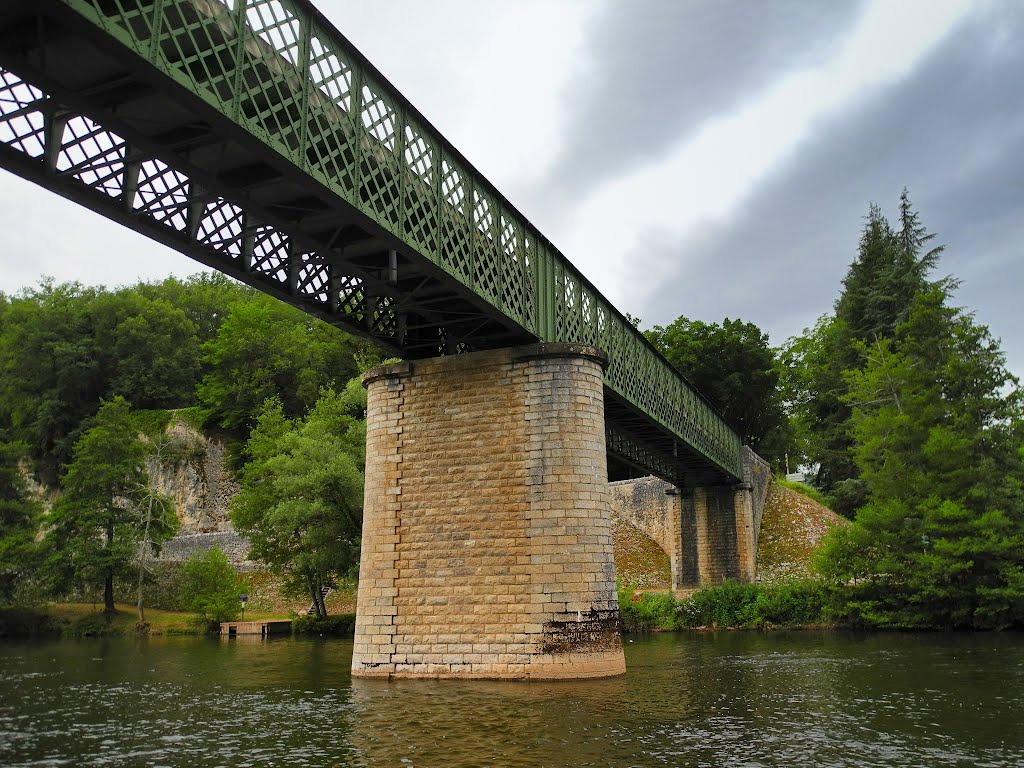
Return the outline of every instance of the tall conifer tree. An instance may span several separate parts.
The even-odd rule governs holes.
[[[919,296],[893,338],[857,343],[865,365],[847,374],[852,420],[853,453],[869,498],[851,527],[830,536],[820,562],[823,571],[833,579],[850,619],[885,625],[1003,627],[1024,624],[1024,463],[1019,448],[1024,420],[1024,399],[995,339],[965,311],[949,306],[949,287],[935,287]]]
[[[930,277],[944,248],[940,247],[925,248],[936,236],[924,229],[905,189],[900,198],[899,229],[894,228],[876,204],[869,206],[856,257],[848,269],[833,315],[822,319],[807,339],[791,341],[789,352],[794,365],[800,419],[807,437],[809,458],[818,465],[817,484],[832,496],[836,510],[852,516],[868,497],[853,455],[852,410],[848,402],[848,374],[864,367],[858,346],[895,338],[897,327],[906,320],[917,298],[933,288],[950,289],[956,284],[948,278],[934,281]]]

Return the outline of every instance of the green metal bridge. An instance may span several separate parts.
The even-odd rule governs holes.
[[[741,441],[638,332],[307,0],[0,0],[0,166],[346,330],[370,338],[406,359],[543,341],[575,342],[597,346],[610,356],[605,378],[608,449],[613,465],[633,467],[685,486],[737,481],[743,475]]]

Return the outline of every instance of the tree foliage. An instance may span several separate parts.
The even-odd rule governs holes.
[[[195,274],[183,280],[171,277],[157,283],[150,284],[142,283],[128,290],[150,299],[164,301],[180,309],[196,327],[199,342],[204,343],[214,338],[220,326],[229,315],[232,305],[253,295],[253,289],[238,283],[221,272]]]
[[[230,314],[219,327],[215,337],[204,345],[204,361],[210,369],[198,388],[199,401],[209,411],[208,422],[243,435],[253,423],[266,400],[275,398],[280,402],[283,414],[290,418],[301,416],[315,403],[322,388],[339,388],[357,372],[354,355],[364,344],[323,322],[281,302],[261,294],[247,297],[231,306]]]
[[[644,334],[668,360],[711,404],[756,452],[779,464],[788,447],[789,438],[788,421],[779,387],[780,370],[774,350],[768,345],[768,337],[755,324],[726,318],[722,324],[701,322],[680,317],[666,327],[656,326]]]
[[[341,394],[326,389],[306,418],[288,419],[279,400],[268,400],[247,443],[251,462],[242,470],[242,490],[232,503],[231,520],[252,544],[251,556],[269,565],[275,572],[285,577],[294,592],[308,592],[318,615],[326,615],[322,597],[322,588],[352,574],[357,566],[362,506],[365,424],[358,418],[365,407],[365,393],[355,380]]]
[[[140,617],[147,559],[138,555],[158,546],[173,521],[170,506],[147,487],[142,455],[160,442],[170,409],[199,407],[207,422],[227,429],[243,442],[268,398],[278,399],[282,415],[298,432],[285,443],[293,455],[313,456],[313,425],[304,419],[325,388],[342,388],[361,363],[371,364],[378,355],[371,345],[219,274],[112,289],[44,280],[37,286],[0,300],[0,437],[20,443],[36,476],[53,488],[59,481],[65,493],[46,520],[45,547],[47,586],[60,594],[103,583],[107,608],[112,607],[111,582],[123,580],[136,564]],[[20,572],[28,528],[7,443],[0,445],[0,480],[3,484],[2,578],[7,584]],[[338,483],[345,479],[350,496],[353,476],[327,462]],[[358,507],[334,505],[358,519]],[[337,568],[344,573],[351,565],[351,552]],[[361,449],[348,452],[361,468]],[[264,452],[258,466],[275,467]],[[335,422],[343,436],[353,424]],[[346,547],[354,538],[346,528]],[[281,483],[289,474],[279,470]]]
[[[46,479],[54,479],[60,464],[68,460],[76,431],[83,420],[95,412],[101,392],[95,346],[91,339],[86,309],[96,293],[77,284],[55,285],[48,281],[12,300],[5,314],[0,341],[0,366],[5,374],[0,379],[0,404],[5,422],[14,437],[28,445],[33,458],[42,462]]]
[[[44,480],[54,482],[62,466],[70,460],[72,447],[81,435],[84,422],[95,414],[101,400],[120,396],[139,408],[172,408],[192,405],[199,368],[199,343],[196,326],[181,309],[160,298],[149,298],[129,288],[116,292],[84,287],[76,283],[56,284],[48,280],[12,299],[0,324],[0,367],[5,372],[0,382],[0,425],[7,425],[13,436],[26,444]]]
[[[243,590],[243,583],[221,550],[215,548],[193,553],[183,565],[179,599],[185,610],[195,612],[206,622],[211,624],[237,619],[241,609],[240,596]]]
[[[25,446],[0,441],[0,604],[7,604],[17,599],[32,597],[23,592],[27,582],[31,581],[38,564],[38,551],[34,539],[39,525],[40,507],[29,495],[20,465],[25,450]]]
[[[1004,356],[986,327],[976,324],[970,314],[949,306],[950,288],[939,285],[919,295],[892,337],[856,344],[864,364],[847,372],[848,392],[844,400],[851,408],[853,456],[868,495],[852,526],[831,532],[817,565],[833,583],[847,619],[868,624],[945,627],[1004,627],[1024,624],[1024,466],[1019,449],[1024,415],[1018,381],[1006,370]]]
[[[905,321],[917,298],[932,289],[949,292],[956,284],[948,279],[933,280],[929,277],[936,267],[943,247],[928,247],[935,236],[923,227],[905,189],[900,199],[898,226],[894,228],[875,204],[869,208],[855,258],[844,277],[834,313],[820,319],[814,328],[788,343],[783,352],[786,372],[784,386],[794,414],[794,425],[808,459],[817,466],[816,486],[831,495],[834,509],[850,517],[868,498],[854,455],[852,408],[849,402],[849,372],[863,368],[862,346],[895,338],[896,328]]]
[[[48,517],[45,542],[50,570],[57,582],[58,589],[72,585],[103,584],[105,611],[114,611],[114,579],[130,575],[140,546],[154,546],[173,535],[176,520],[172,514],[164,514],[151,521],[146,542],[143,537],[146,530],[143,501],[148,491],[144,445],[139,441],[129,405],[122,397],[103,403],[88,428],[74,445],[73,459],[61,481],[63,493]]]
[[[135,409],[180,409],[201,403],[211,423],[226,427],[244,440],[266,397],[278,396],[289,416],[300,416],[314,403],[322,386],[340,386],[357,371],[352,353],[367,355],[371,345],[221,275],[199,275],[112,290],[44,279],[38,286],[0,299],[0,427],[27,446],[35,471],[44,482],[55,484],[87,422],[95,414],[101,401],[121,396]]]

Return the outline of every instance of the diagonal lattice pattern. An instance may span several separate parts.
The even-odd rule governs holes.
[[[211,247],[228,260],[235,263],[240,263],[244,247],[243,237],[245,222],[243,211],[240,207],[220,198],[204,205],[201,219],[197,228],[196,239],[198,243]]]
[[[9,147],[32,158],[41,157],[45,152],[44,117],[43,109],[48,105],[42,91],[23,81],[12,73],[4,71],[0,73],[0,142]]]
[[[86,185],[114,197],[121,195],[122,189],[121,185],[128,143],[119,136],[105,129],[86,117],[79,117],[65,122],[55,170],[59,173],[68,173]]]
[[[181,232],[185,231],[188,221],[188,205],[191,189],[191,182],[185,175],[158,159],[148,159],[140,162],[138,185],[134,194],[133,209],[145,213],[153,219]]]
[[[687,449],[737,479],[742,472],[739,440],[604,297],[410,106],[305,0],[45,0],[66,7],[115,46],[183,91],[267,149],[276,169],[282,159],[395,238],[404,259],[428,262],[494,309],[491,316],[540,340],[594,344],[609,353],[606,388]],[[227,191],[207,192],[173,161],[133,147],[95,115],[58,113],[44,91],[0,68],[0,145],[19,161],[39,160],[62,179],[119,203],[139,227],[194,251],[202,261],[244,270],[254,281],[276,286],[401,347],[407,331],[402,300],[369,292],[365,275],[332,273],[331,261],[295,244],[287,231],[249,216]],[[417,354],[489,343],[487,338],[474,339],[471,325],[456,335],[440,329],[435,346],[421,342]],[[213,122],[214,116],[196,123],[196,131]]]
[[[335,275],[332,280],[347,287],[332,294],[330,265],[316,254],[305,252],[292,254],[290,237],[273,226],[250,221],[244,208],[223,198],[206,195],[185,174],[159,159],[131,152],[125,139],[88,117],[53,108],[52,100],[40,89],[30,85],[11,72],[0,68],[0,147],[36,162],[41,169],[51,168],[55,179],[65,179],[107,201],[94,203],[98,209],[129,210],[139,228],[165,229],[204,262],[225,267],[241,265],[258,280],[280,286],[328,312],[338,309],[339,296],[344,296],[345,306],[340,308],[342,314],[363,313],[357,278]],[[48,156],[45,136],[60,136]]]

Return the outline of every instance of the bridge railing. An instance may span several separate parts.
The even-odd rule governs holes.
[[[735,478],[743,474],[739,439],[636,330],[553,245],[536,230],[307,0],[61,0],[302,170],[543,341],[583,342],[603,348],[610,357],[606,386]],[[361,288],[353,283],[335,301],[351,301]]]

